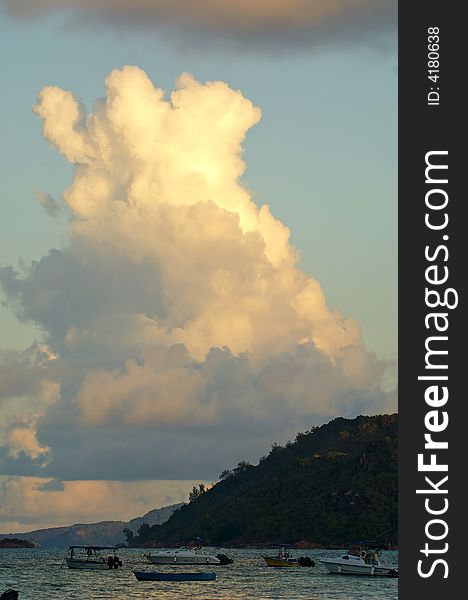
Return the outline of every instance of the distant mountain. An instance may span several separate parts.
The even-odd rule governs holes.
[[[137,517],[132,519],[123,526],[128,528],[136,534],[142,524],[146,523],[151,526],[161,524],[167,521],[176,510],[182,507],[186,503],[180,503],[171,505],[151,510],[141,517]]]
[[[221,480],[208,491],[192,494],[191,502],[173,514],[166,523],[149,528],[136,538],[135,545],[167,545],[198,537],[214,545],[316,544],[345,544],[354,541],[372,538],[385,531],[379,541],[396,543],[397,511],[397,441],[398,423],[397,414],[392,415],[362,416],[352,419],[337,418],[325,425],[297,435],[296,440],[283,447],[274,444],[268,456],[262,458],[257,467],[241,461],[236,468],[221,473]]]
[[[128,528],[135,533],[144,522],[150,525],[162,524],[171,516],[173,512],[185,504],[180,503],[152,510],[141,517],[136,517],[128,522],[120,521],[106,521],[89,524],[75,524],[70,526],[42,529],[20,534],[0,534],[0,539],[10,539],[20,536],[36,543],[43,547],[67,547],[71,545],[114,545],[125,542],[124,528]]]

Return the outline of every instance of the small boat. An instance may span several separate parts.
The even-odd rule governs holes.
[[[269,567],[302,567],[306,566],[313,567],[316,563],[308,557],[304,557],[302,556],[298,558],[292,557],[283,547],[276,556],[265,556],[263,557]]]
[[[189,565],[212,564],[217,565],[222,564],[226,564],[217,556],[204,552],[201,547],[197,546],[198,547],[181,547],[177,549],[159,551],[145,555],[148,561],[153,564],[172,564]]]
[[[386,546],[372,545],[364,546],[352,546],[345,554],[338,558],[331,558],[320,560],[326,566],[329,572],[334,574],[355,575],[380,576],[387,577],[398,577],[398,566],[382,565],[380,561],[381,550],[386,549]]]
[[[11,589],[8,589],[0,595],[0,600],[18,600],[19,596],[19,592],[15,590]]]
[[[177,582],[186,581],[212,581],[216,579],[216,573],[212,572],[163,572],[141,571],[132,571],[138,581],[173,581]]]
[[[87,570],[106,570],[117,569],[123,565],[116,553],[117,548],[113,546],[79,546],[73,545],[68,548],[70,555],[64,558],[68,568],[72,569]],[[99,554],[103,551],[111,551],[114,552],[106,557]]]

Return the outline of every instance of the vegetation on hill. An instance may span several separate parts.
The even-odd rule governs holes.
[[[298,434],[295,441],[282,446],[274,445],[268,455],[260,460],[257,467],[242,461],[236,468],[222,472],[218,483],[208,490],[194,489],[190,503],[178,509],[165,524],[140,529],[133,541],[133,545],[155,545],[172,544],[199,537],[206,543],[217,545],[237,545],[290,544],[301,543],[328,545],[373,538],[382,532],[387,532],[385,538],[378,541],[396,543],[397,509],[397,414],[350,419],[338,418],[325,425]]]
[[[15,538],[8,539],[0,539],[0,548],[35,548],[35,544],[27,540]]]

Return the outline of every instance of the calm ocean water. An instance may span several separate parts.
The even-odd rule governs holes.
[[[172,600],[192,599],[205,600],[313,600],[317,599],[362,600],[396,600],[398,596],[398,579],[387,578],[329,575],[317,559],[329,556],[339,556],[342,552],[331,550],[298,551],[297,555],[308,555],[316,561],[316,566],[312,568],[281,569],[267,568],[261,556],[273,551],[216,549],[214,553],[223,552],[234,559],[234,564],[222,567],[178,567],[183,571],[216,571],[219,577],[213,582],[160,583],[156,582],[138,582],[132,573],[132,569],[167,570],[172,568],[145,564],[142,550],[121,550],[120,555],[123,565],[122,569],[96,572],[70,570],[61,564],[65,553],[63,549],[50,550],[40,549],[0,549],[0,593],[11,587],[20,592],[19,600],[112,600],[145,599]],[[396,564],[397,552],[385,552],[383,558],[385,562]]]

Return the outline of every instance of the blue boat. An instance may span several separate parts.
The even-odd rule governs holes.
[[[216,579],[216,573],[212,572],[165,572],[143,571],[132,571],[138,581],[165,581],[163,582],[172,581],[176,582],[187,581],[212,581]]]

